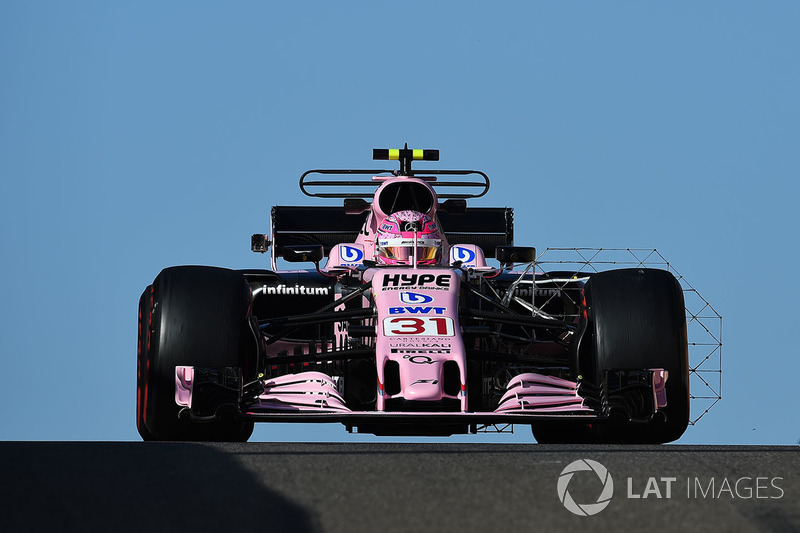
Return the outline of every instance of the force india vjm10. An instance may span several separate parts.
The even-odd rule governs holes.
[[[438,150],[374,150],[373,159],[400,161],[400,170],[312,170],[300,177],[300,189],[308,196],[345,199],[341,207],[274,206],[270,234],[253,235],[252,251],[271,252],[271,270],[232,270],[198,265],[165,268],[143,292],[139,305],[137,427],[143,440],[248,440],[255,422],[339,422],[349,430],[384,435],[448,435],[473,432],[488,426],[529,424],[538,442],[593,442],[664,443],[680,438],[689,423],[689,373],[684,296],[678,280],[666,269],[630,268],[591,273],[539,270],[533,248],[513,246],[513,209],[466,206],[466,199],[486,195],[490,182],[483,172],[467,170],[411,171],[412,160],[438,160]],[[277,271],[276,260],[313,263],[313,269]],[[486,264],[492,256],[500,265]]]

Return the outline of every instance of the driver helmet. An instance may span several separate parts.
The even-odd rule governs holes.
[[[406,210],[393,213],[384,220],[378,229],[375,256],[377,263],[391,265],[410,265],[413,261],[414,247],[416,241],[416,256],[418,265],[430,265],[437,264],[441,258],[442,242],[442,236],[435,222],[427,215],[416,211]]]

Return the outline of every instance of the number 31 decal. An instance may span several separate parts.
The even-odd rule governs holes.
[[[454,332],[453,319],[448,317],[388,317],[383,320],[384,335],[391,336],[413,335],[428,336],[453,336]]]

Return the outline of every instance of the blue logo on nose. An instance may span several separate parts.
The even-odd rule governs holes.
[[[418,293],[412,292],[400,292],[400,302],[408,304],[424,304],[432,302],[434,298],[425,294]]]
[[[358,248],[344,245],[340,247],[340,256],[342,261],[349,262],[360,262],[363,258],[363,252]]]
[[[469,263],[474,262],[476,256],[475,252],[469,249],[458,246],[453,248],[453,257],[454,261],[460,261],[463,263]]]

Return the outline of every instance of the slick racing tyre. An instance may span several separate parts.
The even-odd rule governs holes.
[[[147,385],[146,381],[147,355],[149,348],[153,301],[152,302],[153,286],[149,285],[140,297],[138,313],[137,344],[137,376],[136,399],[136,428],[143,440],[148,441],[155,440],[155,436],[149,431],[144,420],[144,403],[146,395]]]
[[[253,431],[253,423],[235,419],[232,413],[222,413],[213,421],[200,423],[179,418],[180,407],[175,402],[175,367],[180,365],[200,367],[252,367],[246,359],[252,352],[250,345],[256,342],[247,327],[247,317],[250,301],[249,290],[243,276],[237,272],[220,268],[193,266],[165,268],[141,297],[139,309],[141,315],[139,331],[137,375],[137,428],[143,440],[246,441]]]
[[[684,299],[680,284],[670,272],[654,269],[622,269],[593,274],[585,288],[585,324],[576,349],[578,371],[584,378],[599,386],[606,371],[625,369],[647,369],[662,368],[668,371],[666,386],[667,406],[647,422],[633,422],[616,418],[591,424],[572,424],[562,421],[549,421],[533,425],[533,432],[537,442],[655,443],[664,443],[676,440],[684,433],[689,421],[689,396],[688,351]]]

